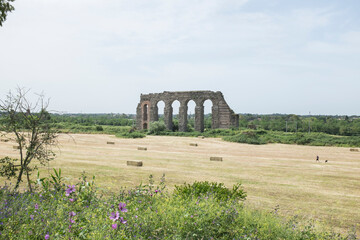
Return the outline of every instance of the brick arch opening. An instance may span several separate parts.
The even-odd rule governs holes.
[[[207,99],[203,102],[204,112],[204,129],[211,129],[213,125],[212,122],[212,117],[213,113],[212,112],[212,108],[214,105],[212,100],[211,99]]]
[[[191,126],[191,128],[194,128],[195,126],[195,115],[196,107],[196,103],[193,99],[187,101],[187,124]]]
[[[164,121],[164,116],[165,106],[165,102],[163,100],[159,100],[156,104],[158,110],[157,115],[158,122],[159,121]]]

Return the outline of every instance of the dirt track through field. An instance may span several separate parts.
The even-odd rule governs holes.
[[[157,183],[163,172],[166,176],[166,184],[171,188],[175,185],[203,180],[222,182],[229,187],[238,182],[242,183],[248,195],[246,203],[252,207],[271,210],[279,205],[281,215],[291,216],[297,214],[302,217],[320,220],[322,224],[342,231],[356,224],[360,229],[360,152],[350,152],[349,148],[327,147],[318,147],[276,144],[260,145],[250,145],[225,142],[220,139],[208,138],[203,139],[197,138],[149,136],[142,139],[121,139],[109,135],[65,134],[60,136],[60,150],[55,161],[50,162],[49,166],[41,169],[43,176],[53,168],[61,168],[64,176],[71,182],[76,181],[83,170],[90,176],[96,175],[98,186],[115,190],[123,186],[135,186],[142,182],[147,183],[148,175],[153,174]],[[7,156],[16,156],[16,151],[11,147],[15,144],[11,142],[0,142],[0,157]],[[126,166],[127,160],[143,160],[143,167]],[[210,157],[223,157],[223,162],[210,161]],[[136,150],[139,147],[146,147],[147,151]],[[320,162],[315,161],[317,155],[320,155]],[[197,142],[197,147],[189,145]],[[115,144],[106,144],[112,140]]]

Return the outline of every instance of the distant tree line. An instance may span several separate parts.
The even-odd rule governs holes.
[[[274,131],[295,132],[320,132],[334,135],[351,136],[360,136],[360,116],[325,116],[321,115],[317,116],[300,116],[292,114],[288,115],[283,115],[277,114],[271,115],[241,114],[239,121],[239,126],[243,128],[258,129],[270,130]]]
[[[131,126],[135,125],[135,115],[119,114],[51,114],[51,120],[55,123],[62,123],[79,124],[85,126],[101,125],[116,126]]]
[[[272,114],[268,115],[254,114],[240,114],[239,123],[239,127],[242,129],[261,129],[273,131],[294,132],[306,133],[309,132],[320,132],[334,135],[349,136],[360,136],[360,116],[326,116],[322,115],[312,116],[302,116],[291,114]],[[77,124],[85,126],[93,126],[97,125],[112,126],[136,126],[136,114],[51,114],[51,121],[54,123],[60,123]],[[212,118],[210,113],[204,116],[204,124],[205,129],[211,129]],[[188,127],[190,131],[194,129],[194,121],[195,117],[193,114],[188,116]],[[177,130],[178,124],[177,115],[174,115],[173,123],[175,132]],[[163,122],[163,117],[161,114],[158,119]]]

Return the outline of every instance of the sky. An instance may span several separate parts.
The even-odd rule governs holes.
[[[67,113],[135,113],[141,94],[169,91],[187,91],[204,90],[221,91],[230,107],[237,113],[253,113],[266,114],[277,113],[306,115],[310,113],[317,115],[360,115],[360,1],[355,0],[154,0],[15,0],[15,11],[9,14],[7,20],[0,29],[0,98],[3,99],[8,91],[20,87],[30,88],[33,93],[43,92],[50,100],[49,110]]]

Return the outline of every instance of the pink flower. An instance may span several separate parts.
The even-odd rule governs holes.
[[[70,186],[70,185],[67,186],[70,188],[66,189],[66,196],[69,196],[71,193],[76,191],[75,186],[75,185]]]
[[[124,224],[128,223],[127,222],[127,221],[122,218],[124,217],[121,217],[119,221]]]
[[[46,234],[45,237],[46,240],[50,238],[49,234]]]
[[[115,229],[117,228],[117,224],[115,223],[116,224],[112,224],[112,228]]]
[[[122,212],[127,212],[128,210],[124,207],[126,207],[126,203],[121,203],[120,201],[119,206],[119,210]]]
[[[110,218],[111,220],[115,221],[119,219],[119,212],[114,213],[116,212],[112,212]]]
[[[37,211],[39,207],[37,203],[35,204],[35,208]]]

